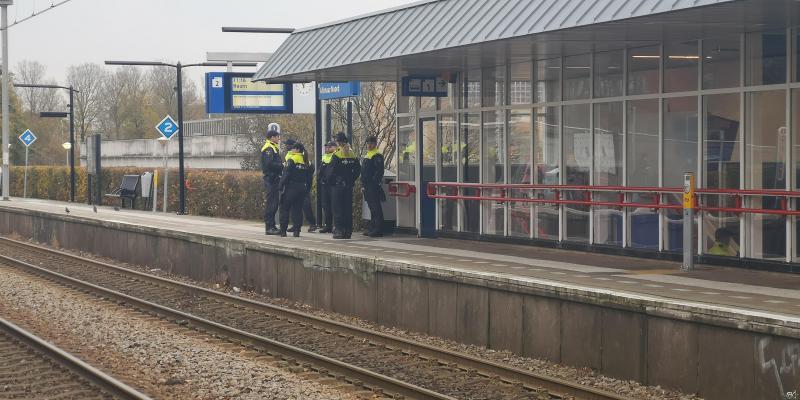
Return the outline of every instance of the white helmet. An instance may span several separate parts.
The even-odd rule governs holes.
[[[276,132],[280,133],[281,131],[280,125],[277,123],[273,123],[275,122],[268,124],[267,131],[268,132]]]

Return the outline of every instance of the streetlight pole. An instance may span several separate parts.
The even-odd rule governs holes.
[[[75,199],[76,186],[75,159],[75,146],[74,117],[74,93],[81,93],[72,86],[65,86],[45,84],[14,83],[14,87],[25,88],[60,89],[69,90],[69,113],[57,112],[41,112],[39,116],[43,117],[60,118],[69,117],[69,141],[70,145],[69,152],[70,182],[70,196],[69,201],[74,203]]]
[[[179,207],[177,211],[177,215],[186,215],[186,210],[185,180],[183,134],[183,107],[182,84],[182,68],[199,66],[204,67],[227,67],[230,63],[207,62],[191,64],[181,64],[180,62],[173,64],[162,62],[138,61],[105,61],[106,65],[152,66],[157,67],[171,67],[176,69],[177,81],[176,88],[177,92],[179,157],[179,174],[178,178],[179,190]],[[257,65],[256,63],[233,63],[233,66],[244,67],[253,67]]]
[[[2,24],[2,92],[0,99],[2,102],[2,199],[5,201],[9,200],[9,166],[10,162],[9,151],[9,129],[10,131],[9,122],[10,118],[9,111],[9,75],[8,44],[8,6],[13,5],[13,0],[0,0]]]

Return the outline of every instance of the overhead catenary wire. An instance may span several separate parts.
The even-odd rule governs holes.
[[[0,31],[14,26],[31,19],[44,13],[55,8],[72,1],[73,0],[63,0],[57,3],[51,3],[50,7],[37,12],[35,8],[31,15],[20,20],[15,20],[15,23],[9,24],[7,28],[0,28]]]

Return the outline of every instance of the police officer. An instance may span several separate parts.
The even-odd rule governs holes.
[[[327,183],[331,185],[331,192],[334,223],[334,232],[333,239],[350,239],[352,232],[352,217],[353,187],[360,174],[360,165],[347,140],[347,136],[340,131],[336,136],[336,140],[338,147],[331,157],[330,167],[327,171]]]
[[[301,143],[295,143],[287,155],[287,160],[280,179],[281,200],[280,209],[280,228],[279,235],[284,238],[287,234],[290,214],[291,214],[293,226],[292,232],[294,237],[299,237],[302,224],[303,214],[303,199],[308,196],[308,191],[311,185],[312,173],[302,153],[303,147]]]
[[[311,206],[311,201],[310,188],[308,194],[303,201],[303,211],[305,218],[309,223],[308,232],[315,232],[318,228],[316,219]],[[305,160],[310,169],[310,172],[313,178],[313,173],[314,169],[304,147],[301,143],[291,139],[287,139],[285,142],[287,151],[284,160],[288,163],[292,149],[296,144],[300,144],[300,152]]]
[[[266,235],[275,235],[279,233],[276,227],[275,216],[278,209],[279,197],[279,183],[283,165],[281,160],[279,148],[280,138],[280,126],[276,123],[270,123],[267,128],[267,138],[261,150],[261,165],[266,192],[266,204],[264,216],[265,228]]]
[[[323,215],[320,216],[322,227],[319,231],[321,233],[331,233],[333,230],[332,222],[333,218],[331,199],[331,186],[327,183],[326,179],[332,158],[333,154],[336,150],[336,143],[332,141],[325,144],[324,153],[321,158],[321,163],[317,172],[317,188],[320,192],[320,197]]]
[[[382,183],[384,172],[384,158],[377,148],[377,138],[373,136],[366,138],[367,152],[362,161],[362,172],[361,176],[362,186],[362,191],[370,212],[370,222],[364,235],[372,237],[378,237],[383,236],[382,230],[383,226],[383,214],[381,202],[384,196],[382,188]]]

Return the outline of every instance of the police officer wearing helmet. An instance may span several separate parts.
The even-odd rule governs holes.
[[[303,147],[301,143],[295,143],[290,150],[287,156],[287,160],[280,179],[281,200],[280,209],[280,228],[279,235],[282,237],[286,237],[290,214],[291,215],[293,226],[293,237],[299,237],[303,219],[303,203],[311,185],[312,172],[302,153]]]
[[[371,218],[367,229],[363,234],[372,237],[378,237],[383,236],[382,230],[383,224],[383,214],[381,202],[385,195],[382,189],[382,183],[384,172],[384,158],[377,148],[377,138],[373,136],[366,138],[367,152],[362,161],[362,172],[361,177],[363,194],[369,209]]]
[[[264,216],[265,228],[266,235],[277,235],[279,232],[276,226],[275,216],[278,209],[279,197],[279,182],[283,168],[283,164],[280,155],[279,145],[280,141],[280,126],[276,123],[269,123],[267,130],[267,138],[261,150],[261,165],[266,192],[266,204]]]
[[[352,234],[353,192],[354,183],[360,175],[360,165],[344,133],[340,132],[335,136],[338,147],[331,157],[330,168],[327,172],[327,183],[331,185],[331,192],[334,223],[334,234],[333,239],[350,239]]]
[[[320,192],[321,205],[323,215],[320,215],[320,221],[323,227],[318,231],[321,233],[331,233],[333,230],[333,216],[331,192],[331,185],[327,183],[328,170],[331,164],[333,153],[337,150],[336,142],[330,141],[324,145],[324,153],[321,158],[321,163],[317,172],[317,188]]]

